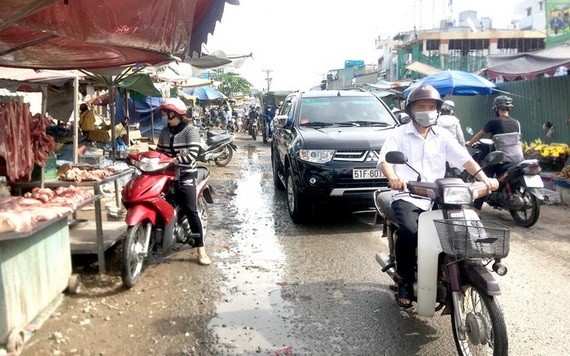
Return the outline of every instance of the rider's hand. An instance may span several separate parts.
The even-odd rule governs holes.
[[[400,191],[404,191],[407,190],[407,183],[404,179],[397,177],[394,178],[390,179],[389,177],[389,180],[388,178],[391,189]]]
[[[484,179],[483,181],[486,185],[490,191],[494,191],[498,189],[499,185],[499,183],[497,179],[493,178],[486,178],[488,179]]]

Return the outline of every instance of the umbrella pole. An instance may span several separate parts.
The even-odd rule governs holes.
[[[151,144],[154,144],[154,110],[152,104],[152,99],[151,99],[149,104],[150,108],[151,120]]]

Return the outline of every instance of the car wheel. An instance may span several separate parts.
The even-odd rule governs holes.
[[[293,222],[298,224],[307,222],[311,218],[312,206],[313,206],[312,201],[309,197],[305,196],[299,192],[294,182],[293,175],[291,167],[289,167],[287,177],[287,184],[286,188],[287,192],[287,204],[289,213]]]
[[[279,164],[277,158],[277,153],[273,151],[272,156],[272,167],[273,179],[274,187],[278,190],[284,190],[285,188],[279,176],[278,169]]]

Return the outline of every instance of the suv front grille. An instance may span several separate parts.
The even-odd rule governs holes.
[[[364,150],[340,150],[335,152],[333,160],[338,161],[364,162],[368,161],[373,162],[378,162],[380,150],[376,150],[378,151],[372,150],[368,151]]]

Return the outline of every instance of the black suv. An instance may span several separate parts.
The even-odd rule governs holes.
[[[311,218],[316,203],[340,202],[344,209],[353,211],[373,207],[373,192],[380,187],[387,186],[387,181],[376,168],[380,149],[386,138],[398,123],[386,105],[378,98],[369,92],[326,90],[322,91],[296,92],[289,95],[274,120],[274,128],[272,144],[272,163],[274,184],[277,189],[286,189],[289,214],[295,223],[305,222]]]

